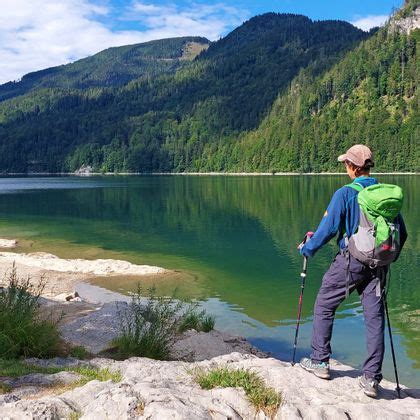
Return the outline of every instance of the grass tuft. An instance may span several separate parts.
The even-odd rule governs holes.
[[[133,356],[150,358],[160,360],[167,360],[170,355],[170,349],[175,340],[176,335],[192,328],[201,331],[210,331],[214,326],[214,317],[206,315],[205,311],[199,311],[199,303],[191,303],[187,306],[173,297],[168,298],[156,296],[156,290],[153,286],[147,290],[147,298],[143,298],[140,284],[136,293],[132,295],[132,300],[127,309],[119,313],[122,334],[113,341],[113,354],[116,358],[125,359]]]
[[[79,367],[71,368],[67,369],[67,370],[80,374],[82,377],[77,386],[81,386],[91,381],[96,380],[103,382],[110,380],[116,383],[120,382],[122,379],[122,375],[120,371],[112,371],[108,368],[98,369],[99,368],[88,367],[82,366],[84,367]]]
[[[9,359],[23,357],[51,357],[60,353],[61,349],[61,341],[56,323],[43,319],[39,318],[39,299],[45,286],[45,281],[41,278],[37,285],[32,284],[29,277],[25,279],[18,278],[15,265],[13,265],[11,272],[6,280],[6,284],[4,288],[0,289],[0,358]]]
[[[52,374],[57,373],[63,370],[62,368],[54,367],[49,367],[47,368],[29,364],[22,360],[10,360],[0,358],[0,377],[7,377],[11,378],[23,376],[28,375],[33,373],[37,373]]]
[[[2,382],[0,382],[0,395],[10,392],[12,388],[9,385]]]
[[[205,310],[199,311],[199,304],[196,302],[194,302],[189,304],[179,318],[179,322],[178,331],[181,333],[191,329],[198,331],[208,332],[214,329],[215,320],[213,316],[207,315]]]
[[[68,354],[70,356],[80,360],[84,360],[89,358],[92,356],[91,355],[84,347],[80,346],[74,346],[69,349]]]
[[[57,367],[42,367],[26,363],[24,360],[8,360],[0,359],[0,377],[6,377],[11,378],[23,376],[35,373],[49,374],[53,374],[65,371],[77,373],[82,377],[78,380],[68,385],[57,384],[52,386],[56,391],[56,393],[61,393],[84,385],[93,380],[97,380],[102,382],[110,380],[116,383],[122,381],[122,375],[120,371],[112,371],[108,368],[101,369],[89,366],[80,366],[63,368]],[[11,388],[4,384],[0,383],[0,394],[3,393],[10,392]]]
[[[262,410],[266,416],[273,418],[277,412],[281,402],[281,393],[276,392],[273,388],[268,387],[260,377],[256,373],[249,370],[241,369],[232,369],[220,367],[209,370],[199,370],[195,372],[195,379],[201,388],[208,390],[218,387],[238,387],[243,388],[249,401],[258,412]]]

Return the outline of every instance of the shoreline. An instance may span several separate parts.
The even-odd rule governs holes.
[[[273,172],[275,173],[267,172],[181,172],[177,173],[173,172],[146,173],[136,172],[104,172],[106,173],[98,172],[83,173],[67,172],[41,172],[37,173],[0,173],[0,177],[4,177],[23,176],[27,177],[48,176],[76,176],[80,177],[101,176],[239,176],[243,177],[250,176],[260,176],[264,177],[269,176],[338,176],[336,175],[346,176],[346,173],[342,172]],[[420,172],[371,172],[371,175],[379,176],[383,175],[414,176],[420,175]]]
[[[53,254],[45,252],[19,252],[19,240],[0,238],[0,286],[4,283],[15,266],[18,278],[29,278],[33,284],[37,284],[42,278],[45,283],[43,296],[56,301],[62,301],[76,292],[76,285],[82,283],[88,285],[93,279],[104,277],[111,279],[115,277],[125,276],[129,278],[135,278],[156,279],[157,282],[174,274],[174,271],[155,266],[134,264],[126,260],[108,258],[104,259],[61,258]]]
[[[0,249],[0,274],[9,273],[16,255],[24,255],[16,263],[18,278],[29,277],[34,284],[42,277],[47,285],[41,299],[41,308],[52,317],[59,317],[60,336],[70,345],[84,347],[91,356],[86,359],[81,358],[28,359],[28,364],[50,368],[61,368],[63,372],[24,374],[16,378],[4,376],[0,378],[9,388],[0,393],[0,418],[35,418],[41,411],[49,418],[84,418],[88,419],[115,418],[165,418],[169,416],[181,419],[198,418],[268,418],[262,411],[256,412],[240,387],[219,387],[209,390],[200,388],[193,376],[195,371],[222,368],[255,372],[266,384],[281,395],[281,402],[271,419],[303,419],[311,417],[332,420],[338,418],[415,418],[420,409],[420,390],[401,385],[403,399],[398,399],[395,392],[395,384],[388,380],[382,380],[380,399],[373,400],[363,394],[358,385],[359,370],[331,359],[332,381],[325,381],[289,362],[276,359],[254,347],[244,338],[231,333],[214,330],[207,332],[188,330],[178,336],[171,349],[170,360],[162,361],[136,357],[118,361],[102,351],[109,349],[109,343],[121,332],[118,315],[131,298],[109,291],[109,302],[101,300],[101,293],[107,293],[108,289],[101,290],[89,282],[96,275],[82,266],[88,261],[94,268],[97,260],[63,259],[44,253],[18,254]],[[115,372],[121,376],[120,381],[104,380],[77,384],[73,373],[63,371],[72,365]],[[63,265],[63,271],[53,271],[51,261]],[[44,258],[50,262],[45,266],[37,263]],[[101,260],[116,263],[118,268],[121,260]],[[162,274],[158,271],[153,275],[160,279]],[[106,277],[112,280],[113,275],[107,271]],[[14,239],[4,241],[12,246]],[[78,289],[77,285],[83,285],[87,290]],[[66,374],[70,384],[66,389]]]

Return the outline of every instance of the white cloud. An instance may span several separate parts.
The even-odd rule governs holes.
[[[367,15],[369,16],[361,17],[357,17],[354,21],[350,22],[355,26],[363,30],[367,31],[374,27],[382,26],[389,18],[389,16],[387,15]]]
[[[240,24],[250,15],[247,11],[237,9],[226,5],[222,3],[204,4],[190,3],[187,7],[181,8],[173,3],[158,6],[150,3],[135,1],[132,5],[130,9],[126,14],[125,19],[139,23],[147,28],[147,32],[151,39],[161,37],[166,37],[184,35],[201,35],[213,40],[217,39],[228,30]]]
[[[188,7],[181,8],[172,3],[163,6],[135,1],[123,10],[113,10],[109,1],[103,0],[61,0],[0,0],[1,9],[0,16],[0,83],[18,79],[29,72],[74,61],[110,47],[136,43],[160,38],[191,35],[201,35],[213,40],[217,39],[228,30],[241,23],[247,16],[247,12],[226,6],[222,3],[207,5],[191,3]],[[129,21],[131,28],[138,23],[139,30],[112,30],[112,20]]]

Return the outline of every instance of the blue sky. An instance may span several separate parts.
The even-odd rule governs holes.
[[[93,54],[109,47],[144,42],[149,40],[176,36],[199,35],[215,40],[226,34],[252,16],[270,11],[302,14],[316,20],[331,19],[339,19],[348,21],[365,30],[384,23],[394,8],[400,7],[404,0],[269,0],[258,1],[240,0],[217,0],[213,2],[206,0],[1,0],[0,27],[0,83],[18,79],[29,72],[70,62]]]
[[[267,12],[293,13],[306,15],[315,20],[338,19],[353,22],[359,19],[368,17],[387,16],[392,12],[393,8],[399,8],[402,4],[404,0],[324,0],[320,1],[312,0],[265,0],[261,1],[237,0],[227,0],[220,3],[242,11],[249,17]],[[118,19],[119,12],[131,2],[124,0],[111,0],[109,3],[113,5],[115,11],[114,18],[116,19],[109,23],[115,28],[122,29],[126,28],[135,29],[139,29],[138,22],[124,22]],[[143,3],[161,6],[175,4],[181,9],[191,8],[191,4],[200,5],[213,4],[205,0],[187,1],[175,1],[157,0]]]

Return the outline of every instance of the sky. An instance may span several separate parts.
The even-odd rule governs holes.
[[[170,37],[193,35],[204,36],[213,41],[225,35],[251,17],[266,12],[293,13],[306,15],[315,20],[335,19],[346,20],[365,30],[381,25],[395,9],[400,7],[404,0],[264,0],[260,1],[244,0],[217,0],[213,3],[209,0],[0,0],[0,84],[9,81],[19,80],[24,74],[41,69],[71,62],[111,47]]]

